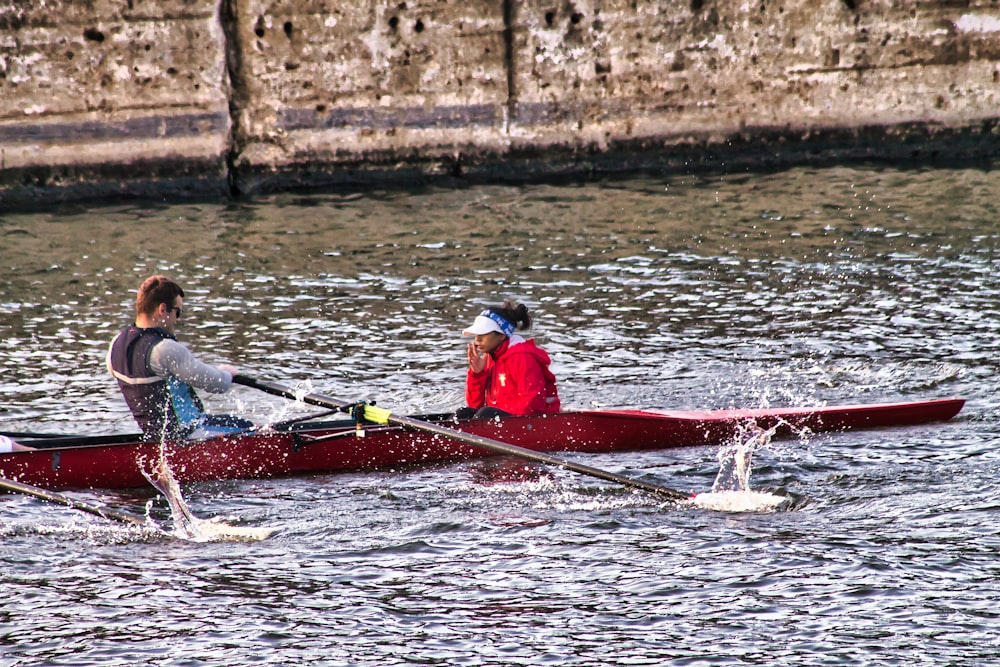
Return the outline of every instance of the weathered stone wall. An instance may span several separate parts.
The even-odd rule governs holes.
[[[221,0],[221,4],[205,0],[41,0],[0,7],[0,203],[121,192],[238,190],[243,192],[294,185],[435,175],[514,176],[647,164],[713,166],[859,157],[924,158],[934,151],[992,159],[1000,147],[1000,7],[997,0],[922,2],[911,0],[660,1],[590,0]]]
[[[243,77],[238,88],[246,92],[237,115],[237,140],[240,150],[234,165],[245,181],[259,175],[266,177],[288,172],[294,180],[302,168],[336,177],[336,172],[354,173],[368,169],[439,171],[441,161],[458,163],[464,155],[503,154],[508,144],[505,114],[508,91],[503,3],[490,0],[449,1],[430,0],[339,2],[288,0],[239,0],[232,31]]]
[[[212,3],[177,0],[93,0],[88,2],[35,0],[0,6],[0,201],[61,195],[64,188],[99,194],[133,190],[167,176],[175,186],[184,181],[193,189],[219,188],[227,182],[226,159],[231,139],[230,98],[225,52],[226,41],[216,8]]]

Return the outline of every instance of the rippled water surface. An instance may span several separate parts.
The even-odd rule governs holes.
[[[480,308],[511,296],[528,304],[536,318],[533,334],[552,355],[564,407],[710,408],[859,403],[961,396],[969,403],[950,423],[776,441],[753,457],[752,485],[803,498],[791,512],[733,514],[673,505],[593,479],[499,459],[300,478],[202,483],[183,489],[192,511],[280,529],[264,542],[204,543],[149,535],[25,496],[0,495],[0,665],[703,665],[748,664],[988,665],[1000,651],[997,373],[1000,354],[999,179],[994,171],[838,168],[749,175],[645,177],[581,184],[278,196],[230,205],[145,203],[3,216],[0,227],[0,430],[131,432],[135,426],[102,363],[107,343],[130,318],[135,287],[153,271],[173,275],[188,292],[180,337],[205,360],[233,361],[252,376],[311,385],[344,399],[371,398],[399,413],[450,410],[463,401],[464,327]],[[576,461],[686,491],[708,491],[720,467],[713,447],[689,447],[655,452],[573,455]],[[150,490],[69,492],[82,500],[170,520],[167,505]],[[267,422],[296,409],[242,387],[208,404]]]

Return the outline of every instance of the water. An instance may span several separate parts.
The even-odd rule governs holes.
[[[727,513],[667,503],[590,478],[503,459],[290,479],[215,482],[187,486],[183,496],[196,517],[280,530],[259,543],[193,542],[148,533],[24,496],[0,496],[0,665],[698,665],[753,664],[987,665],[1000,649],[996,586],[1000,497],[996,381],[1000,342],[997,210],[1000,178],[988,171],[835,168],[749,175],[651,176],[582,184],[274,196],[232,205],[135,203],[3,216],[0,227],[0,430],[133,431],[131,419],[102,363],[107,344],[129,317],[134,289],[148,273],[166,272],[188,292],[180,337],[207,360],[235,362],[252,376],[290,382],[310,381],[321,392],[350,400],[371,398],[401,414],[445,410],[462,403],[465,353],[460,331],[483,306],[511,297],[527,302],[537,319],[533,334],[552,355],[564,406],[704,409],[966,397],[967,408],[951,423],[774,441],[752,454],[752,488],[793,494],[799,501],[789,512]],[[709,492],[721,469],[713,447],[575,457],[583,463],[686,491]],[[169,506],[151,490],[71,492],[78,498],[142,514],[168,525]],[[281,400],[240,388],[208,404],[265,421],[297,412]]]

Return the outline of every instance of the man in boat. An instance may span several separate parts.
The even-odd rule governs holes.
[[[193,388],[197,388],[214,393],[223,393],[232,386],[232,379],[238,372],[234,366],[224,364],[214,367],[198,361],[190,351],[175,338],[174,330],[183,313],[184,293],[178,284],[160,274],[145,279],[137,292],[135,321],[120,332],[108,349],[107,364],[146,439],[155,440],[168,439],[201,438],[253,427],[252,421],[230,415],[208,415]]]
[[[458,416],[484,418],[507,415],[535,415],[560,412],[560,406],[555,377],[549,369],[550,356],[532,340],[527,340],[515,333],[515,328],[530,329],[531,319],[525,304],[515,306],[508,300],[500,307],[492,307],[481,312],[463,335],[475,336],[474,343],[468,345],[469,368],[467,373],[466,398],[468,408],[459,411]]]

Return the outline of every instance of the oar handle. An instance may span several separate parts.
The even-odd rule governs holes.
[[[296,393],[292,388],[271,382],[262,382],[254,378],[241,374],[237,374],[232,377],[233,383],[256,389],[274,395],[295,400],[300,400],[301,393]],[[338,405],[337,408],[342,407]]]
[[[233,383],[250,387],[274,395],[301,401],[305,403],[338,410],[349,409],[356,405],[356,401],[352,402],[337,399],[319,394],[298,392],[292,388],[275,382],[262,381],[238,373],[233,378]]]
[[[652,484],[563,459],[547,454],[436,424],[409,417],[398,416],[388,413],[387,422],[438,435],[495,452],[556,466],[598,478],[646,491],[671,500],[689,500],[693,495],[676,490]],[[273,382],[264,382],[242,375],[235,375],[232,382],[256,389],[270,394],[329,408],[344,408],[354,405],[354,403],[315,393],[297,393],[289,387]]]

